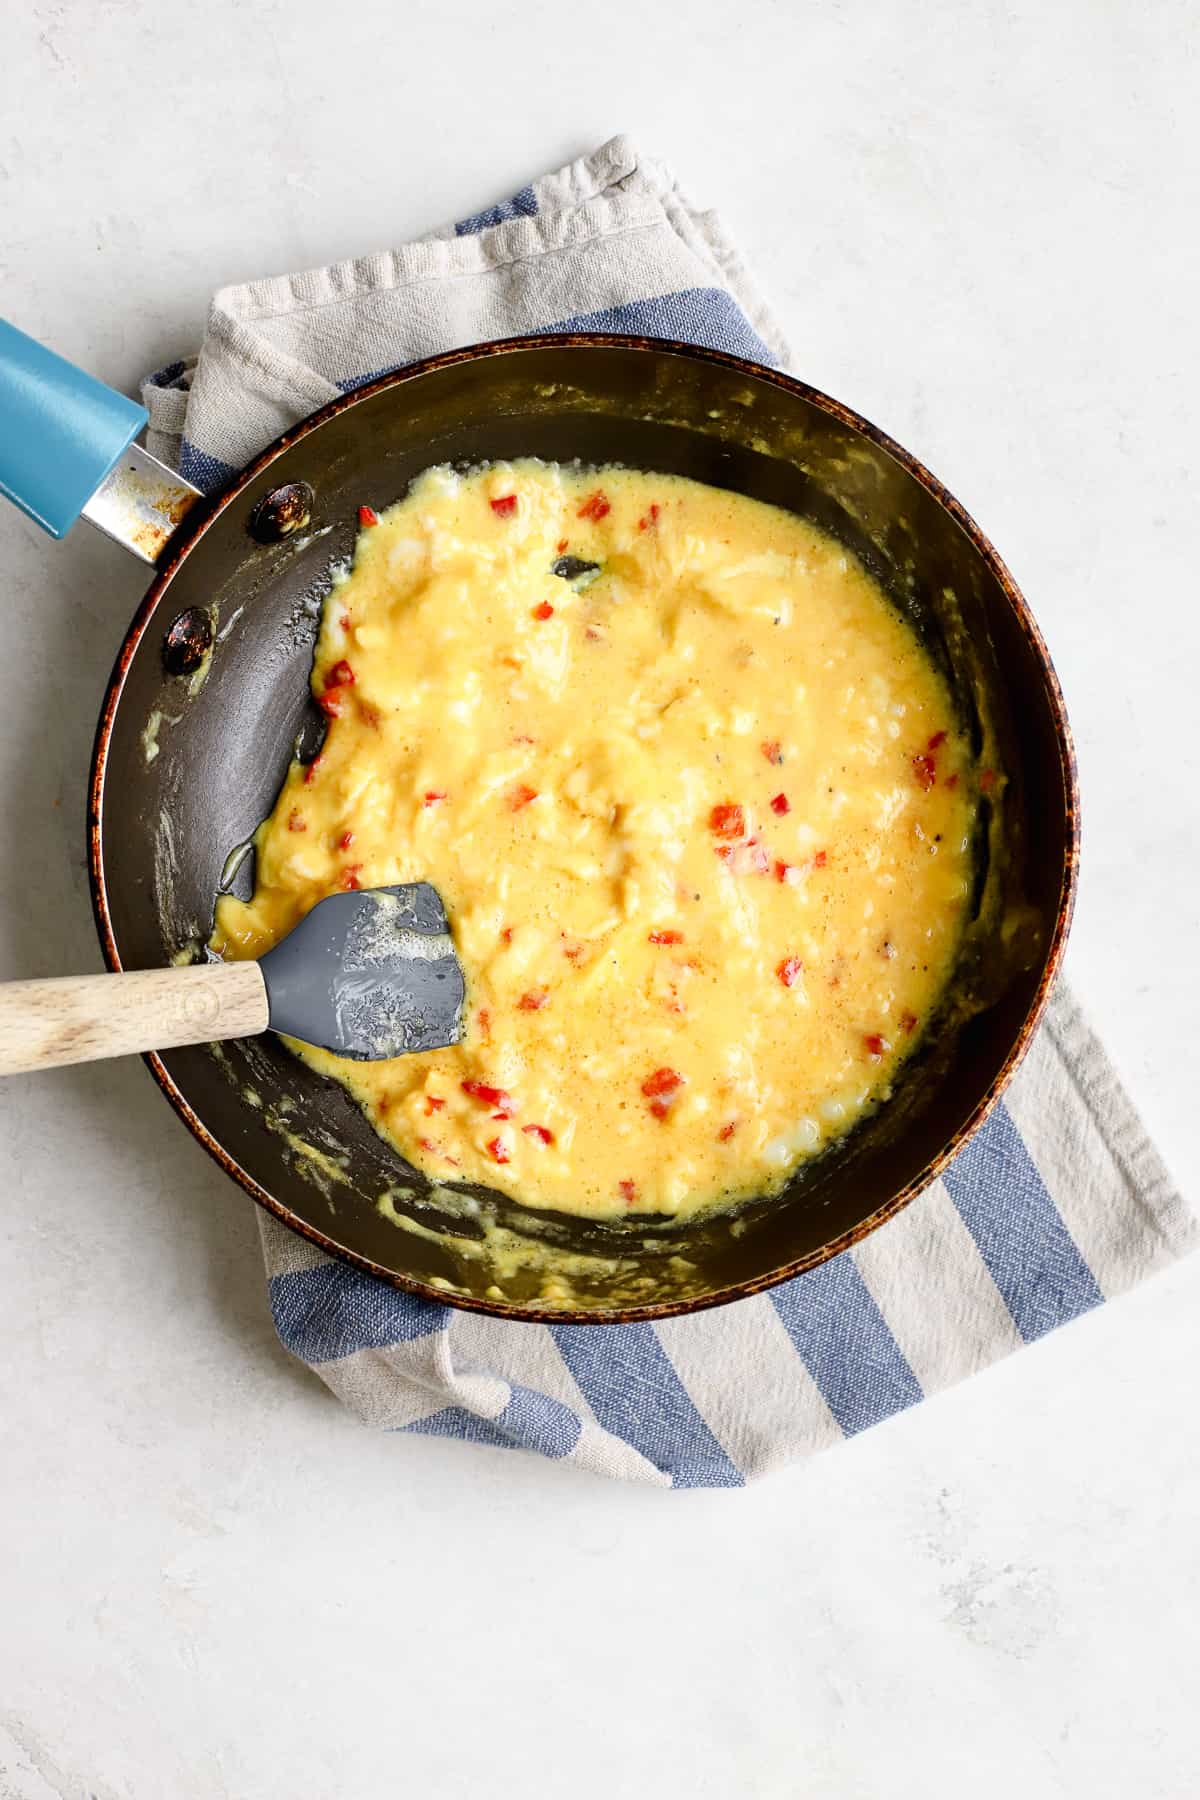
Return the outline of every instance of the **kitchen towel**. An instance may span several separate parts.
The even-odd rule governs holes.
[[[607,1475],[667,1486],[736,1486],[884,1419],[1103,1302],[1194,1246],[1198,1232],[1096,1039],[1061,983],[1033,1047],[1004,1099],[943,1176],[892,1222],[826,1264],[768,1293],[699,1315],[657,1323],[551,1327],[491,1320],[398,1292],[318,1252],[264,1213],[260,1217],[271,1305],[280,1339],[369,1425],[536,1451]],[[789,367],[789,349],[714,215],[695,210],[667,170],[622,138],[430,237],[352,262],[219,291],[199,355],[148,378],[149,448],[206,491],[217,491],[274,436],[331,399],[401,364],[457,345],[532,332],[584,329],[683,339]]]

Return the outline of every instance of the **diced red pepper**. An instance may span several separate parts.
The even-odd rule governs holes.
[[[506,926],[501,929],[500,936],[502,941],[507,945],[511,944],[513,936],[513,928],[510,926]]]
[[[562,538],[557,542],[556,549],[556,553],[561,554],[567,550],[569,541],[567,538]]]
[[[936,765],[934,757],[927,753],[921,753],[912,757],[911,761],[916,781],[923,791],[928,792],[936,782]]]
[[[360,889],[361,884],[358,878],[361,872],[362,865],[354,865],[344,869],[341,880],[341,888],[346,891],[355,891]]]
[[[468,1079],[461,1082],[462,1091],[482,1105],[496,1108],[502,1117],[511,1117],[516,1109],[512,1097],[506,1090],[472,1079]]]
[[[361,527],[373,527],[378,525],[379,521],[378,516],[370,506],[363,504],[358,507],[358,522]]]
[[[343,630],[348,632],[351,628],[352,622],[351,614],[347,611],[341,614],[339,622]]]
[[[544,622],[553,616],[555,610],[552,604],[544,600],[532,609],[532,616],[537,620]]]
[[[430,790],[425,792],[422,803],[423,807],[430,807],[446,799],[447,795],[445,791],[439,790]]]
[[[942,746],[946,741],[948,733],[944,730],[940,730],[929,739],[926,747],[929,752],[934,752]]]
[[[724,1142],[732,1138],[738,1128],[739,1121],[733,1120],[725,1124],[718,1133],[718,1140]]]
[[[768,762],[774,766],[782,765],[784,758],[780,742],[776,740],[763,741],[760,747],[763,755]]]
[[[544,1145],[552,1145],[555,1141],[554,1133],[546,1127],[539,1124],[529,1124],[522,1128],[524,1134],[532,1136]]]
[[[337,844],[337,848],[344,851],[350,848],[354,840],[354,835],[352,831],[345,831],[338,840]]]
[[[318,698],[318,704],[328,717],[333,718],[341,716],[347,690],[343,687],[329,687]]]
[[[315,779],[319,765],[322,761],[322,755],[318,754],[306,767],[303,779],[305,785],[311,785]]]
[[[741,805],[730,803],[715,805],[710,812],[709,823],[710,829],[716,836],[727,839],[741,838],[745,833],[746,827],[745,812]]]
[[[445,1103],[444,1097],[429,1095],[425,1095],[425,1110],[427,1116],[431,1115],[440,1110],[444,1107]]]
[[[791,812],[790,803],[785,793],[781,792],[771,799],[770,803],[772,811],[780,816],[784,816]]]
[[[784,959],[778,965],[776,971],[777,977],[785,987],[790,988],[794,985],[803,971],[803,961],[798,957],[793,956]]]
[[[636,1183],[632,1179],[626,1178],[619,1181],[618,1186],[619,1191],[626,1204],[630,1204],[635,1200],[637,1193]]]
[[[648,941],[655,945],[677,945],[684,941],[682,933],[676,930],[661,930],[648,933]]]
[[[776,880],[782,883],[795,885],[799,880],[801,874],[798,868],[783,861],[775,861],[774,866],[774,875]]]
[[[517,495],[515,493],[490,499],[489,503],[492,510],[497,516],[506,518],[512,516],[517,508]]]
[[[509,1148],[500,1137],[497,1136],[488,1142],[487,1147],[489,1153],[494,1161],[499,1164],[506,1164],[511,1160]]]
[[[824,868],[827,864],[827,852],[823,849],[814,854],[811,865],[815,868]]]
[[[979,785],[982,792],[986,793],[993,790],[996,780],[996,775],[993,769],[989,768],[982,771],[979,780]]]
[[[293,809],[289,815],[287,825],[288,831],[296,833],[307,831],[307,823],[298,809]]]
[[[863,1042],[864,1048],[868,1056],[873,1060],[878,1060],[891,1049],[890,1042],[880,1033],[864,1034]]]
[[[662,1067],[653,1072],[641,1085],[641,1094],[652,1099],[666,1099],[672,1097],[684,1083],[685,1078],[676,1071],[668,1067]]]
[[[520,1010],[531,1011],[541,1010],[548,1004],[549,994],[544,990],[530,990],[522,995],[517,1003]]]
[[[602,490],[596,489],[584,502],[577,512],[577,517],[598,522],[608,515],[611,510],[611,505],[607,497]]]
[[[349,686],[354,684],[356,679],[353,669],[347,660],[340,658],[326,673],[323,685],[327,690],[332,688]]]
[[[538,792],[525,784],[520,784],[509,793],[509,809],[515,812],[521,810],[538,797]]]

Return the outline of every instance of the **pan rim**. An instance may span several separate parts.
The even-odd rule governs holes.
[[[962,530],[999,585],[1037,661],[1054,725],[1063,795],[1066,843],[1055,919],[1034,997],[1000,1070],[963,1124],[914,1178],[855,1227],[779,1268],[695,1297],[608,1309],[529,1307],[441,1289],[388,1268],[335,1241],[280,1202],[250,1174],[200,1119],[157,1052],[142,1058],[177,1115],[228,1176],[279,1222],[329,1255],[404,1292],[462,1310],[522,1323],[587,1324],[650,1322],[703,1311],[770,1290],[832,1259],[888,1222],[930,1186],[991,1114],[1023,1059],[1042,1020],[1061,967],[1077,895],[1080,840],[1078,778],[1073,739],[1061,687],[1048,648],[1021,589],[987,535],[945,485],[896,440],[852,408],[785,372],[726,352],[671,339],[583,332],[529,334],[460,347],[398,368],[337,397],[277,437],[209,503],[198,505],[172,541],[124,636],[108,680],[94,738],[88,786],[87,859],[92,908],[106,965],[115,973],[123,970],[108,900],[101,819],[113,725],[133,658],[178,570],[214,523],[257,477],[290,448],[336,416],[382,392],[449,366],[506,354],[554,348],[642,351],[712,364],[790,392],[877,446],[923,487]]]

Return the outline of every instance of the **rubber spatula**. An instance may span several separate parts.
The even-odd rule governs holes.
[[[352,1059],[377,1060],[448,1046],[461,1040],[465,984],[440,896],[427,882],[336,894],[322,900],[260,960],[0,984],[0,1075],[133,1053],[256,1035],[270,1029]]]

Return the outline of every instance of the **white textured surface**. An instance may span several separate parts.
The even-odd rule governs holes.
[[[1181,1800],[1200,1784],[1197,1732],[1200,1264],[1186,1265],[950,1394],[749,1493],[664,1494],[617,1489],[505,1452],[364,1433],[274,1344],[251,1211],[174,1121],[138,1065],[12,1080],[0,1094],[0,1795],[5,1800],[282,1800],[393,1795],[768,1796]],[[682,28],[667,8],[444,5],[438,7],[96,3],[10,9],[0,70],[0,309],[119,386],[193,345],[215,285],[360,252],[476,208],[622,128],[674,163],[697,194],[720,208],[796,346],[805,377],[864,410],[930,462],[993,535],[1029,594],[1055,651],[1078,731],[1087,841],[1073,975],[1183,1186],[1195,1193],[1200,1153],[1191,1035],[1200,1007],[1195,563],[1197,77],[1191,4],[788,5],[697,0]],[[8,634],[0,725],[0,976],[97,967],[82,861],[82,781],[102,681],[142,580],[111,546],[79,531],[57,548],[8,512],[0,530]]]

